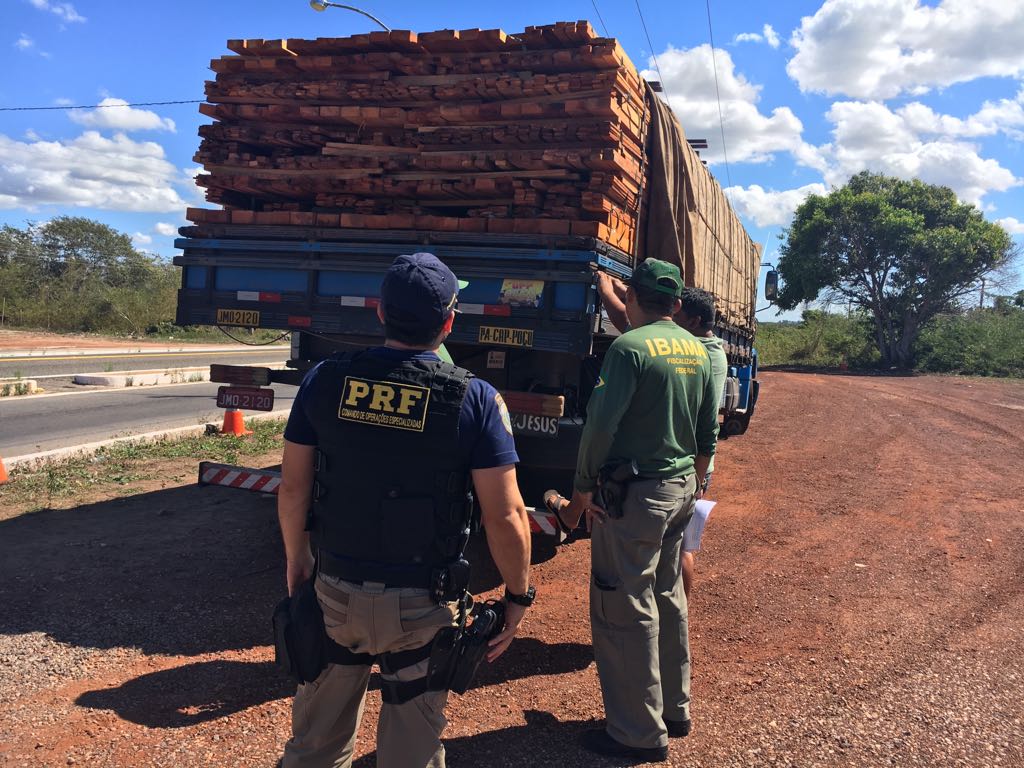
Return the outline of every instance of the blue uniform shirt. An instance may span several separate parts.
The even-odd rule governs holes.
[[[461,409],[459,427],[459,456],[469,469],[486,469],[518,463],[509,415],[503,400],[493,386],[479,378],[472,378],[469,383],[468,390]],[[319,365],[308,373],[295,398],[284,434],[285,439],[295,443],[314,446],[318,444],[316,428],[309,415],[309,382],[317,375]],[[440,360],[434,352],[416,352],[378,347],[369,350],[370,354],[395,361],[414,360]]]

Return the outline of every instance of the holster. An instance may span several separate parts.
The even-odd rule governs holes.
[[[432,646],[427,675],[427,690],[451,690],[460,694],[469,689],[486,654],[489,640],[504,630],[505,605],[501,601],[488,601],[474,607],[471,615],[472,621],[467,625],[464,619],[459,625],[442,629],[437,635]]]
[[[322,612],[314,588],[314,579],[311,578],[298,587],[292,596],[285,598],[278,603],[273,614],[273,622],[275,646],[275,661],[280,668],[300,683],[307,683],[316,680],[327,664],[325,648],[327,641]]]
[[[356,653],[336,643],[327,636],[322,612],[314,587],[315,575],[296,589],[292,596],[283,599],[277,604],[273,616],[275,663],[287,674],[301,684],[309,683],[317,679],[329,663],[348,665],[369,665],[375,662],[375,657],[369,654]]]
[[[623,517],[623,506],[630,483],[638,477],[639,473],[638,465],[634,459],[630,461],[617,464],[607,464],[602,467],[598,477],[597,502],[606,512],[609,518],[617,519]]]

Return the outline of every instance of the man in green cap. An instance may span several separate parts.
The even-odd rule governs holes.
[[[686,736],[690,729],[690,667],[686,600],[680,578],[680,545],[704,476],[716,446],[718,398],[707,350],[693,335],[672,321],[679,308],[683,282],[677,266],[650,258],[635,269],[626,289],[625,309],[631,329],[610,345],[588,406],[571,501],[560,513],[563,525],[574,529],[584,513],[592,533],[592,575],[590,601],[593,643],[606,713],[606,727],[584,733],[583,747],[606,756],[645,760],[665,760],[669,736]],[[634,478],[616,488],[612,478],[635,474]]]

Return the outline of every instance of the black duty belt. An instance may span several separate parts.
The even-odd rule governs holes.
[[[345,581],[361,585],[368,582],[381,584],[391,588],[408,588],[431,589],[433,568],[426,566],[396,566],[356,561],[338,557],[324,550],[319,551],[319,570],[322,574]]]

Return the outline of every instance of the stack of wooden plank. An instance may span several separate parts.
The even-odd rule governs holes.
[[[188,216],[195,224],[282,225],[450,232],[589,236],[598,238],[630,254],[634,252],[643,187],[643,146],[648,118],[641,78],[616,40],[598,37],[587,21],[582,21],[531,27],[515,35],[496,30],[391,31],[317,40],[231,40],[227,46],[234,54],[214,60],[201,112],[216,122],[200,127],[201,145],[194,159],[206,169],[197,181],[223,210],[190,209]]]

